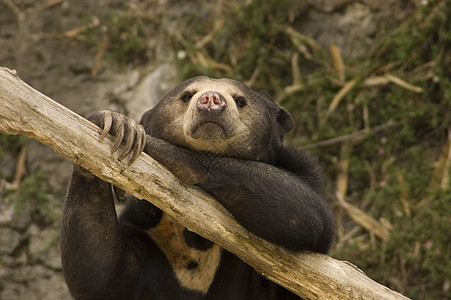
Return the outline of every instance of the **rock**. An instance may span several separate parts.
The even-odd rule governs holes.
[[[10,218],[10,220],[7,224],[9,228],[13,229],[19,232],[23,232],[27,228],[31,222],[32,217],[29,205],[22,205],[22,203],[17,203],[17,201],[19,200],[12,198],[16,196],[12,195],[9,199],[5,199],[0,207],[2,218]]]
[[[30,236],[29,249],[29,254],[31,261],[39,262],[45,265],[54,270],[62,270],[59,248],[59,231],[55,230],[55,228],[48,228],[42,229],[37,226],[33,224],[29,228],[28,232]]]
[[[30,300],[53,299],[70,299],[68,291],[63,278],[62,272],[54,272],[40,265],[34,265],[15,269],[7,276],[0,277],[2,284],[0,288],[0,299],[5,300],[12,300],[25,299]]]
[[[359,3],[354,3],[346,6],[344,11],[329,13],[316,10],[310,10],[307,17],[299,24],[298,29],[301,33],[305,34],[314,38],[327,52],[332,43],[338,46],[344,59],[352,55],[357,56],[363,51],[365,51],[365,44],[360,41],[366,41],[371,42],[366,38],[373,35],[377,29],[370,9],[366,6]]]
[[[157,104],[164,95],[167,92],[176,85],[176,71],[175,66],[168,64],[163,64],[144,77],[135,89],[133,94],[126,104],[127,109],[130,117],[138,121],[139,121],[143,113]]]
[[[12,179],[13,178],[16,166],[16,158],[11,154],[13,153],[5,152],[7,153],[2,153],[3,151],[7,151],[2,149],[4,147],[0,147],[0,178]]]
[[[5,255],[9,255],[13,253],[15,249],[19,246],[21,239],[21,238],[20,234],[16,231],[9,228],[0,228],[0,257]]]
[[[13,207],[10,202],[9,199],[5,198],[2,198],[0,195],[0,225],[3,224],[7,224],[12,221],[14,212]],[[0,183],[0,184],[4,184],[2,183]]]
[[[54,151],[49,147],[35,140],[28,140],[27,158],[27,162],[30,168],[31,174],[41,169],[44,173],[46,182],[52,189],[56,190],[62,187],[68,186],[69,180],[72,172],[71,163],[66,159]]]

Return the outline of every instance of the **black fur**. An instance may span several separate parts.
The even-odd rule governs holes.
[[[213,80],[203,77],[189,80],[173,90],[153,109],[145,113],[141,121],[148,135],[145,151],[167,167],[183,181],[197,185],[213,195],[217,201],[229,210],[239,223],[258,236],[294,251],[312,251],[325,253],[329,250],[333,233],[333,222],[328,206],[322,195],[322,177],[315,160],[304,154],[282,146],[283,135],[293,127],[293,121],[288,112],[242,84],[231,80]],[[118,220],[114,209],[113,192],[109,185],[75,165],[72,180],[65,203],[61,232],[61,245],[63,266],[67,283],[71,293],[75,299],[295,299],[298,297],[264,278],[231,253],[221,250],[219,263],[214,266],[212,281],[207,283],[207,289],[187,287],[172,263],[177,257],[170,259],[166,251],[151,238],[151,231],[162,226],[163,212],[146,201],[134,199],[127,206]],[[215,112],[221,120],[217,124],[230,123],[232,127],[221,133],[221,138],[228,138],[229,131],[233,138],[226,145],[212,142],[211,151],[204,149],[209,144],[188,138],[176,119],[186,112],[194,115],[207,113],[197,109],[190,111],[189,96],[195,100],[197,90],[208,84],[223,88],[220,92],[229,96],[228,89],[234,88],[240,91],[240,105],[234,106],[230,97],[225,97],[226,104],[224,113]],[[215,253],[213,243],[185,229],[179,232],[170,219],[163,231],[194,251],[190,258],[180,252],[180,260],[189,272],[210,267],[195,258]],[[88,118],[102,128],[104,113],[98,112]],[[128,123],[125,134],[134,135],[133,126]],[[211,130],[220,130],[210,124],[208,138],[212,135]],[[115,134],[118,126],[113,126],[109,133]],[[117,125],[119,120],[115,117],[112,124]]]

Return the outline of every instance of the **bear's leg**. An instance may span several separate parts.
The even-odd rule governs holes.
[[[63,268],[67,284],[72,294],[76,299],[87,297],[103,297],[108,287],[113,283],[118,272],[126,272],[125,261],[133,258],[125,250],[119,229],[110,185],[93,176],[87,177],[85,171],[80,171],[78,166],[74,166],[74,170],[70,187],[65,201],[61,229],[61,239],[60,243]],[[133,278],[133,274],[129,274],[126,278]]]
[[[120,230],[115,209],[111,185],[94,176],[93,174],[79,166],[75,165],[71,183],[65,201],[61,229],[61,250],[63,267],[67,284],[73,296],[77,299],[104,299],[113,294],[119,299],[132,291],[138,275],[138,266],[134,251],[127,246]],[[89,115],[88,119],[100,127],[101,131],[100,141],[109,133],[116,137],[112,152],[116,151],[123,141],[125,145],[125,149],[119,157],[119,161],[130,154],[131,158],[128,163],[133,162],[142,151],[145,139],[145,133],[143,128],[124,116],[113,112],[101,111]]]

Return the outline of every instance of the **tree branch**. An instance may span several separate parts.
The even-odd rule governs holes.
[[[80,165],[94,173],[98,177],[117,186],[138,198],[143,198],[151,202],[174,218],[182,225],[216,243],[239,257],[269,279],[308,299],[409,299],[369,279],[363,272],[349,263],[337,260],[324,255],[310,253],[292,254],[253,235],[237,224],[231,215],[210,196],[198,188],[182,184],[166,169],[145,153],[141,154],[137,161],[129,166],[117,160],[117,154],[111,155],[112,140],[110,136],[103,142],[98,142],[99,128],[90,122],[30,87],[19,78],[14,71],[0,67],[0,131],[9,134],[21,134],[40,141],[73,162]]]

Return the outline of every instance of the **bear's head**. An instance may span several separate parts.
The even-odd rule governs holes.
[[[252,160],[265,161],[270,160],[275,148],[281,144],[283,137],[293,126],[293,120],[291,116],[286,110],[269,100],[265,94],[256,92],[240,82],[229,79],[214,79],[203,76],[187,80],[166,94],[158,104],[143,115],[141,122],[147,133],[152,136],[192,150],[209,152],[234,157]]]

